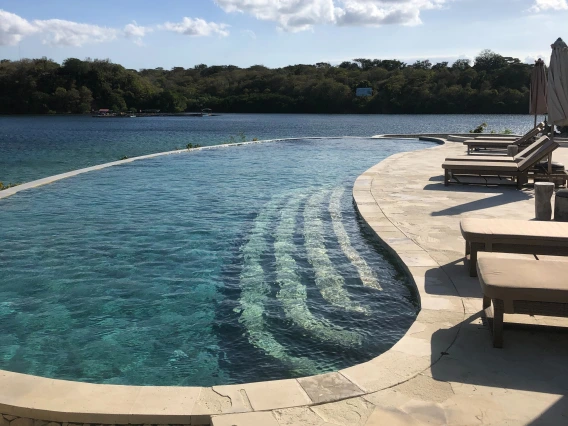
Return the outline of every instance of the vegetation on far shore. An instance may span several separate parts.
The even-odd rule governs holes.
[[[335,113],[527,113],[529,100],[529,81],[532,65],[522,63],[519,59],[503,56],[486,49],[478,55],[473,63],[466,59],[458,60],[450,66],[446,61],[434,65],[428,60],[407,64],[397,60],[357,59],[334,66],[324,62],[313,65],[295,65],[273,69],[257,65],[245,69],[230,65],[222,66],[197,65],[192,68],[175,67],[169,71],[161,68],[139,70],[127,69],[108,60],[82,60],[70,58],[59,64],[47,58],[0,61],[0,114],[87,113],[104,107],[117,111],[138,111],[148,109],[158,109],[162,112],[198,111],[204,108],[211,108],[216,112]],[[372,87],[373,97],[355,97],[355,90],[360,87]]]
[[[20,185],[20,183],[11,183],[5,184],[2,182],[0,182],[0,191],[8,189],[12,187],[14,187]]]

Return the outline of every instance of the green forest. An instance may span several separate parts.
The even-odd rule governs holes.
[[[515,58],[506,57],[485,49],[473,61],[461,59],[450,65],[446,62],[433,64],[428,60],[407,64],[402,61],[358,58],[335,66],[323,62],[312,65],[294,65],[273,69],[260,65],[245,68],[229,65],[217,66],[197,65],[192,68],[175,67],[169,71],[162,68],[137,70],[125,68],[108,60],[68,58],[61,64],[47,58],[13,61],[5,59],[0,61],[0,114],[81,114],[105,108],[120,112],[154,109],[170,113],[193,112],[209,107],[215,112],[286,113],[528,113],[530,72],[533,67]],[[371,97],[355,97],[356,88],[369,87],[374,90]]]

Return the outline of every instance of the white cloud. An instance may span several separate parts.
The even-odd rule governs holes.
[[[0,9],[0,45],[13,45],[19,43],[23,38],[37,33],[44,44],[55,46],[81,46],[85,44],[106,42],[111,41],[120,36],[130,39],[139,46],[143,46],[143,38],[155,28],[138,25],[135,20],[125,26],[122,30],[58,19],[40,20],[29,21],[15,14]],[[210,22],[197,18],[196,19],[185,17],[180,23],[167,23],[156,28],[193,36],[209,36],[213,35],[228,36],[228,25]]]
[[[185,35],[194,36],[210,36],[216,34],[223,37],[228,36],[229,32],[227,31],[228,25],[220,23],[208,22],[202,19],[198,18],[193,19],[193,18],[184,17],[182,21],[178,23],[165,22],[160,28],[170,31]]]
[[[246,35],[250,37],[252,39],[256,39],[257,37],[255,32],[249,29],[245,29],[247,30],[242,30],[241,33]]]
[[[307,30],[318,24],[327,24],[349,26],[376,26],[393,24],[416,25],[421,23],[420,12],[424,10],[439,8],[452,0],[282,0],[278,1],[266,0],[214,0],[225,12],[239,12],[254,15],[257,19],[277,22],[280,28],[293,32]]]
[[[97,43],[110,41],[116,38],[117,30],[110,28],[102,27],[95,25],[78,23],[70,21],[57,19],[52,19],[48,20],[34,20],[33,24],[43,36],[43,43],[55,46],[59,45],[68,46],[80,46],[90,43]]]
[[[134,21],[130,24],[128,24],[124,27],[123,31],[126,37],[143,37],[147,34],[153,31],[153,29],[149,27],[146,27],[137,25],[136,21]]]
[[[568,10],[568,4],[567,0],[535,0],[534,5],[528,10],[532,12],[537,12],[549,10]]]
[[[153,32],[153,28],[149,27],[140,26],[134,21],[131,23],[126,25],[123,29],[123,33],[126,38],[132,39],[134,43],[140,46],[145,46],[142,40],[144,36],[149,33]]]
[[[0,45],[14,45],[20,42],[23,37],[30,35],[36,32],[37,30],[31,23],[17,15],[0,9]]]
[[[225,12],[238,12],[250,14],[261,20],[274,21],[278,23],[281,28],[290,31],[300,31],[312,28],[316,24],[333,22],[335,18],[334,5],[334,0],[282,0],[278,1],[266,0],[216,0],[216,2]]]
[[[0,9],[0,45],[13,45],[18,43],[25,37],[35,34],[39,34],[45,44],[55,45],[76,46],[81,46],[87,43],[95,43],[113,40],[118,32],[114,29],[101,27],[96,25],[76,23],[71,21],[55,19],[45,20],[35,20],[31,22],[15,14]]]
[[[337,24],[359,26],[363,25],[370,26],[388,25],[392,24],[409,25],[417,25],[421,24],[420,13],[423,10],[438,8],[443,6],[446,0],[341,0],[341,7],[336,8]]]

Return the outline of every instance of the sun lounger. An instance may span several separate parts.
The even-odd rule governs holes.
[[[445,176],[444,180],[445,186],[449,185],[452,179],[459,183],[466,183],[459,180],[458,176],[478,176],[484,178],[487,182],[486,177],[497,177],[501,179],[504,177],[510,177],[516,180],[517,188],[521,188],[524,182],[528,181],[529,170],[541,160],[547,157],[551,162],[551,153],[559,146],[557,142],[547,141],[545,144],[517,163],[513,161],[446,161],[441,165],[445,171]]]
[[[518,139],[523,136],[521,135],[495,136],[491,134],[471,134],[467,136],[452,135],[448,135],[447,140],[454,142],[464,142],[470,140],[494,140],[509,141],[513,141]]]
[[[470,276],[475,276],[478,252],[493,252],[550,255],[568,255],[568,222],[551,222],[492,219],[465,218],[461,220],[460,225],[462,235],[465,240],[465,248],[466,258],[469,258],[469,270]]]
[[[467,161],[504,162],[508,162],[513,161],[517,163],[523,160],[527,156],[534,152],[539,148],[547,143],[550,139],[546,136],[543,136],[524,149],[516,155],[512,157],[508,156],[496,155],[465,155],[454,157],[450,157],[445,159],[445,161]]]
[[[488,319],[492,320],[493,346],[500,348],[503,344],[503,329],[504,313],[568,317],[568,288],[565,283],[568,275],[568,262],[558,261],[549,261],[506,259],[490,256],[482,256],[476,265],[483,294],[483,309]],[[493,312],[491,312],[491,302],[493,302]]]
[[[473,149],[506,149],[510,145],[514,145],[523,146],[532,142],[533,137],[534,138],[546,128],[546,124],[542,122],[519,139],[515,140],[495,140],[471,139],[463,142],[463,144],[467,146],[468,155]]]

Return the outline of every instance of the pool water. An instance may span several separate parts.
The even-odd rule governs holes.
[[[202,150],[142,160],[81,175],[0,199],[0,369],[62,379],[111,384],[205,386],[287,378],[325,373],[366,361],[386,351],[406,332],[419,310],[417,297],[408,279],[390,263],[384,249],[368,234],[356,213],[350,192],[357,175],[393,153],[428,147],[424,142],[344,138],[286,141]]]

